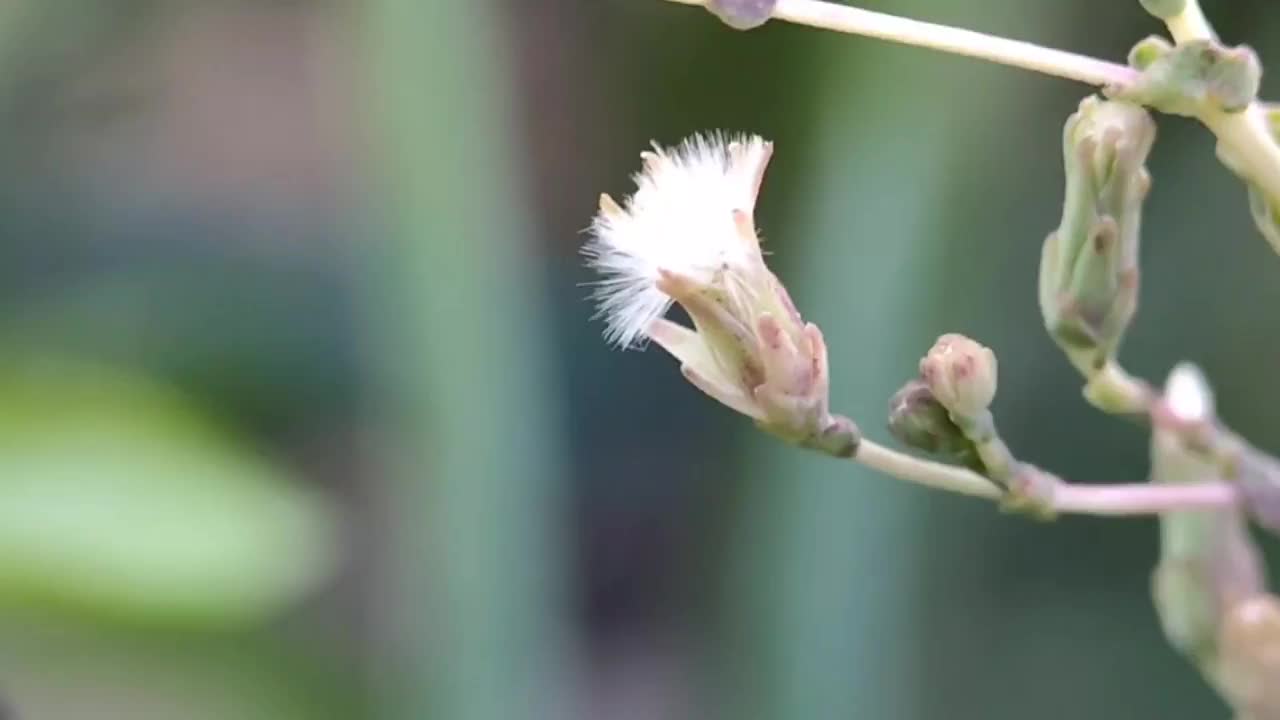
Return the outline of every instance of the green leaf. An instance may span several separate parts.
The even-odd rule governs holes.
[[[232,625],[259,620],[294,601],[326,577],[332,564],[335,537],[330,510],[321,497],[297,485],[281,470],[207,424],[180,394],[137,375],[44,357],[0,360],[0,603],[78,611],[93,616],[202,625]]]

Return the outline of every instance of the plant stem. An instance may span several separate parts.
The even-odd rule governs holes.
[[[1181,42],[1197,39],[1217,40],[1217,36],[1202,10],[1197,0],[1186,0],[1183,11],[1177,15],[1166,19],[1165,22],[1176,41]]]
[[[1056,513],[1102,516],[1142,516],[1180,510],[1205,510],[1235,507],[1241,502],[1233,485],[1219,481],[1183,485],[1158,485],[1146,483],[1105,485],[1084,485],[1058,482],[1053,489],[1053,509]],[[863,439],[853,459],[865,466],[897,479],[944,491],[991,500],[999,500],[1003,493],[988,478],[967,469],[915,457]]]
[[[876,38],[976,58],[1100,86],[1129,84],[1140,74],[1128,66],[1025,42],[818,0],[777,0],[772,18],[828,30]],[[1061,483],[1054,490],[1054,510],[1058,512],[1100,515],[1147,515],[1176,510],[1227,508],[1239,503],[1234,487],[1219,481],[1190,486],[1162,487],[1146,484],[1086,486]],[[989,479],[967,469],[917,458],[863,439],[854,458],[859,463],[893,477],[929,487],[987,499],[998,499],[1002,493]],[[1274,197],[1280,198],[1280,146],[1270,137],[1263,108],[1256,102],[1245,113],[1217,113],[1201,118],[1205,125],[1249,163],[1253,178]],[[1176,41],[1217,38],[1195,0],[1188,0],[1183,13],[1166,21]],[[1125,374],[1115,375],[1116,368],[1103,380],[1125,380],[1114,387],[1096,389],[1122,390],[1115,399],[1128,399],[1127,405],[1142,405],[1143,388]],[[667,0],[683,4],[705,6],[708,0]]]
[[[863,438],[853,459],[870,468],[895,478],[933,488],[955,493],[994,500],[1001,497],[1001,490],[988,479],[967,469],[919,458],[896,451]]]
[[[1216,481],[1182,485],[1130,484],[1106,485],[1091,485],[1061,484],[1054,492],[1054,510],[1064,514],[1085,514],[1099,516],[1139,516],[1174,510],[1205,509],[1221,509],[1236,506],[1240,500],[1233,486],[1225,482]]]
[[[1078,54],[963,29],[906,18],[818,0],[779,0],[771,17],[789,22],[851,34],[859,35],[976,58],[1099,86],[1128,84],[1139,74],[1128,66],[1109,62]],[[707,0],[668,0],[689,5],[705,5]]]
[[[976,58],[1073,80],[1100,87],[1125,85],[1134,81],[1140,74],[1131,67],[1078,54],[959,28],[925,22],[818,0],[778,0],[772,18],[834,31],[876,38]],[[1207,112],[1199,119],[1246,164],[1252,181],[1263,187],[1271,198],[1280,201],[1280,145],[1271,138],[1263,107],[1257,102],[1241,113]],[[1196,0],[1188,0],[1182,13],[1165,21],[1177,42],[1217,38]],[[683,4],[705,6],[708,0],[667,0]]]
[[[1099,369],[1085,373],[1086,381],[1084,396],[1091,404],[1107,413],[1121,415],[1146,415],[1149,411],[1152,400],[1152,391],[1146,383],[1131,375],[1112,358]]]
[[[1255,100],[1246,111],[1236,113],[1210,112],[1201,117],[1201,121],[1247,166],[1251,180],[1261,186],[1273,201],[1280,200],[1280,145],[1273,138],[1269,129],[1264,106]],[[1185,7],[1179,15],[1166,19],[1166,24],[1175,41],[1182,43],[1200,40],[1217,41],[1217,36],[1196,0],[1186,0]]]

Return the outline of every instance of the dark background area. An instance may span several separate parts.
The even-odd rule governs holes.
[[[1068,518],[1043,526],[976,501],[936,494],[783,446],[693,390],[661,351],[619,353],[602,342],[578,252],[600,192],[627,195],[641,149],[708,129],[759,132],[777,144],[757,216],[780,277],[830,342],[834,405],[881,442],[887,401],[939,333],[961,331],[988,343],[1001,358],[996,417],[1018,455],[1080,482],[1140,481],[1147,474],[1145,435],[1086,407],[1073,371],[1043,331],[1034,295],[1041,242],[1061,213],[1061,125],[1089,88],[1008,68],[780,23],[734,33],[703,11],[656,0],[13,0],[0,9],[0,672],[0,693],[19,718],[594,720],[1227,717],[1227,710],[1160,635],[1147,590],[1156,551],[1155,522]],[[1142,305],[1122,355],[1131,370],[1157,381],[1180,359],[1201,363],[1214,383],[1223,417],[1262,447],[1280,449],[1276,407],[1280,260],[1250,225],[1244,189],[1214,160],[1212,136],[1188,120],[1161,117],[1145,224]],[[872,0],[862,6],[1118,59],[1158,26],[1134,1]],[[1280,58],[1280,6],[1261,0],[1203,3],[1225,39]]]

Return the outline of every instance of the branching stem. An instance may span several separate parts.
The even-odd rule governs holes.
[[[1098,86],[1127,84],[1137,77],[1137,72],[1130,67],[1070,52],[954,27],[920,21],[819,0],[779,0],[771,16],[776,19],[839,32],[876,38],[907,45],[923,47],[1025,69]],[[706,0],[669,0],[678,3],[703,6]]]
[[[911,19],[820,0],[779,0],[771,16],[775,19],[850,34],[858,35],[975,58],[1081,82],[1097,87],[1129,85],[1140,75],[1131,67],[1079,54],[969,30]],[[1239,113],[1207,112],[1200,119],[1247,167],[1252,181],[1262,187],[1271,198],[1280,199],[1280,145],[1271,138],[1262,104],[1255,102],[1248,110]],[[1200,39],[1216,39],[1215,33],[1195,0],[1188,0],[1183,13],[1165,21],[1177,42]],[[688,5],[706,6],[708,0],[667,0]]]
[[[1263,188],[1268,196],[1274,200],[1280,200],[1280,146],[1272,136],[1266,116],[1266,109],[1262,103],[1255,101],[1244,112],[1228,113],[1218,111],[1207,113],[1201,120],[1238,159],[1245,164],[1253,181]],[[1197,0],[1186,0],[1185,7],[1179,15],[1166,19],[1166,24],[1175,41],[1182,43],[1200,40],[1217,41],[1217,35],[1206,18]]]
[[[1048,480],[1056,483],[1052,491],[1052,511],[1061,514],[1079,514],[1101,516],[1141,516],[1179,510],[1205,510],[1229,508],[1238,505],[1240,498],[1234,486],[1226,482],[1216,481],[1184,485],[1160,485],[1147,483],[1092,485],[1065,483],[1046,475]],[[853,459],[860,464],[897,479],[944,491],[991,500],[1000,500],[1003,492],[987,478],[968,469],[915,457],[863,439]]]

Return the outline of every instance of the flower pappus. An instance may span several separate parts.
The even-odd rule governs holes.
[[[828,414],[827,348],[818,327],[804,322],[780,282],[764,262],[754,221],[755,203],[773,146],[758,136],[728,138],[718,135],[695,135],[674,148],[658,148],[642,154],[644,169],[634,177],[638,190],[621,205],[605,194],[583,254],[602,277],[593,294],[607,323],[606,340],[623,347],[633,347],[651,338],[680,361],[684,376],[705,393],[757,422],[761,427],[792,442],[839,455],[851,455],[857,444],[856,428],[848,420]],[[694,330],[663,318],[673,303],[679,303],[692,319]]]
[[[601,197],[600,210],[592,226],[592,238],[583,250],[590,263],[603,277],[594,295],[607,322],[606,340],[626,348],[647,337],[650,323],[665,314],[674,299],[658,287],[663,272],[677,273],[703,283],[715,282],[718,275],[729,285],[742,285],[739,281],[764,269],[754,227],[740,227],[740,221],[751,225],[758,185],[771,152],[771,145],[758,137],[725,139],[717,135],[691,137],[672,150],[658,147],[641,155],[645,168],[633,177],[638,189],[621,208],[607,194]]]

